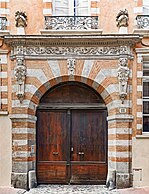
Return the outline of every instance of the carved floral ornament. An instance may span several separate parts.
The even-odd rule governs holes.
[[[129,54],[131,55],[130,49],[126,46],[121,46],[119,47],[22,47],[18,47],[16,51],[14,51],[18,53],[17,54],[23,53],[25,56],[28,55],[42,55],[40,56],[48,55],[52,56],[59,55],[61,56],[66,55],[87,55],[104,56],[108,56],[108,55],[112,56],[123,54]]]
[[[26,67],[24,63],[24,58],[22,57],[20,57],[16,59],[16,66],[14,70],[14,74],[17,86],[17,90],[16,94],[18,98],[20,101],[21,102],[22,102],[24,97],[25,85],[26,71]]]
[[[119,85],[119,92],[120,98],[122,102],[123,104],[124,102],[125,97],[126,99],[127,93],[127,87],[128,83],[129,73],[130,72],[128,66],[128,59],[126,58],[120,58],[119,61],[118,75]]]

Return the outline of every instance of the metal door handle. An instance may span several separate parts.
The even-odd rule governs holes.
[[[58,152],[53,152],[53,155],[58,155]]]
[[[84,152],[80,152],[77,154],[81,155],[84,155]]]

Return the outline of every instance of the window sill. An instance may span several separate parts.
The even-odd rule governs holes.
[[[8,111],[0,111],[0,115],[8,115]]]
[[[87,34],[91,35],[95,35],[99,34],[98,35],[102,34],[103,30],[101,29],[87,30],[54,30],[50,29],[52,30],[48,30],[42,29],[44,30],[40,30],[40,33],[43,35],[86,35],[84,34],[88,35]]]
[[[9,30],[0,30],[0,36],[9,35],[10,34]]]
[[[149,37],[149,29],[134,29],[133,32],[133,34],[140,34],[144,36],[145,37]]]
[[[136,139],[149,139],[149,131],[148,133],[143,133],[142,135],[138,135],[137,134]]]

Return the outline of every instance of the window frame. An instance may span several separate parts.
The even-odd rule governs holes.
[[[149,15],[149,0],[143,0],[143,7],[142,5],[143,11],[144,16],[145,15]],[[148,10],[147,14],[146,11],[146,10]]]
[[[88,1],[88,7],[87,5],[88,10],[86,14],[84,15],[80,15],[76,13],[78,11],[74,11],[78,9],[75,7],[75,3],[76,5],[78,0],[68,0],[68,13],[65,15],[56,14],[56,5],[55,0],[53,0],[52,3],[52,15],[55,16],[91,16],[90,4],[91,4],[90,0],[86,0]],[[73,2],[76,1],[76,3]],[[61,6],[64,7],[66,6]]]
[[[149,83],[149,74],[148,76],[144,76],[144,72],[147,71],[149,71],[149,63],[143,62],[143,69],[142,84],[143,89],[142,92],[143,90],[142,97],[142,116],[143,114],[142,119],[142,134],[148,134],[149,136],[149,128],[148,126],[148,131],[144,131],[144,117],[148,117],[149,119],[149,113],[144,113],[144,102],[149,102],[149,94],[148,96],[144,96],[144,83],[147,82]]]

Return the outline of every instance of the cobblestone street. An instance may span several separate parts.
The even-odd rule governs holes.
[[[32,189],[28,192],[25,192],[25,194],[119,194],[119,192],[117,190],[109,191],[103,186],[97,185],[51,185],[43,186],[41,185],[37,188]]]

